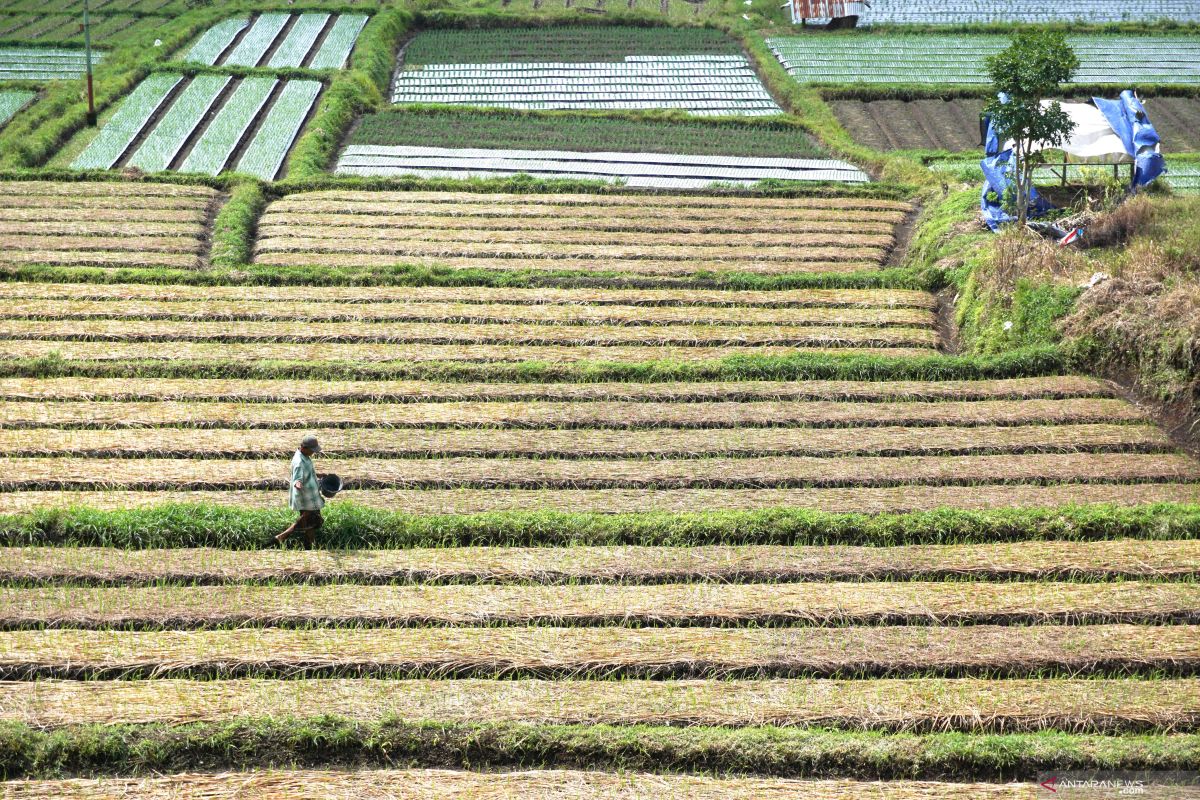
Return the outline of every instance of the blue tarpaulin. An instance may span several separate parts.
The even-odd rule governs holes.
[[[1166,170],[1162,154],[1158,150],[1159,138],[1142,105],[1131,90],[1124,90],[1116,101],[1092,97],[1092,102],[1104,117],[1123,146],[1127,155],[1134,159],[1135,165],[1132,188],[1146,186]],[[1003,149],[993,125],[989,118],[985,140],[985,157],[981,162],[985,180],[981,195],[981,209],[985,221],[992,230],[998,230],[999,226],[1014,219],[1003,207],[1003,197],[1013,181],[1012,176],[1015,168],[1012,148]],[[1040,216],[1054,208],[1031,187],[1029,217]],[[1001,103],[1007,99],[1001,94]]]
[[[1124,145],[1127,154],[1135,159],[1135,165],[1133,183],[1135,187],[1145,186],[1166,171],[1163,155],[1158,151],[1160,139],[1143,106],[1131,90],[1124,90],[1117,101],[1092,97],[1093,102],[1102,113]]]

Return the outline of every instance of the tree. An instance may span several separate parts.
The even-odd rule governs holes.
[[[1009,140],[1014,141],[1015,180],[1015,201],[1019,224],[1024,225],[1028,215],[1034,166],[1041,161],[1040,147],[1056,147],[1064,144],[1075,125],[1056,99],[1044,106],[1041,101],[1058,96],[1062,84],[1070,80],[1079,66],[1079,61],[1062,33],[1051,31],[1029,31],[1016,34],[1008,48],[987,58],[985,62],[995,98],[985,106],[984,113],[990,116],[997,135],[1002,143]]]

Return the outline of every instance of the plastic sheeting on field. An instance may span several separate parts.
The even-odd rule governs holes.
[[[1165,164],[1159,148],[1159,138],[1142,105],[1132,90],[1124,90],[1116,100],[1093,98],[1091,103],[1060,103],[1061,107],[1076,125],[1066,141],[1058,145],[1035,143],[1032,150],[1054,149],[1066,152],[1068,161],[1109,164],[1135,163],[1131,191],[1148,184],[1166,171]],[[1001,148],[992,125],[989,120],[985,146],[985,157],[981,163],[985,178],[981,201],[981,207],[986,223],[994,230],[1012,217],[1003,208],[1001,201],[1011,182],[1013,142],[1007,142]],[[1035,216],[1045,213],[1051,207],[1032,189],[1030,215]],[[1047,106],[1053,101],[1045,100],[1042,106]],[[989,194],[997,198],[989,201]]]

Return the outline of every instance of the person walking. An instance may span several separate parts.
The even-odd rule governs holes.
[[[323,524],[323,519],[320,513],[325,501],[321,494],[311,456],[322,452],[317,438],[310,434],[303,438],[297,451],[291,460],[291,480],[289,492],[289,504],[292,510],[299,513],[299,518],[288,528],[274,537],[271,543],[283,545],[293,533],[299,532],[304,535],[306,548],[311,549],[314,545],[316,532]]]

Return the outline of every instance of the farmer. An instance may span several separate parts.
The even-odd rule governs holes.
[[[324,500],[321,495],[315,470],[311,459],[314,454],[322,452],[316,436],[307,435],[303,439],[291,462],[291,481],[289,493],[289,506],[300,514],[299,519],[283,532],[274,537],[274,542],[283,545],[291,534],[299,531],[304,534],[306,548],[311,549],[315,541],[315,533],[324,523],[320,512],[324,504]]]

